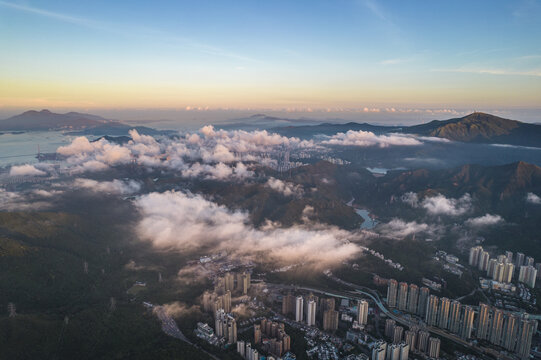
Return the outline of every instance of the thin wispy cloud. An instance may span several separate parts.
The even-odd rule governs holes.
[[[394,65],[398,65],[406,63],[413,61],[413,58],[390,58],[392,59],[387,59],[380,61],[380,65],[386,65],[390,66]]]
[[[258,60],[215,46],[197,41],[193,39],[176,35],[157,29],[141,26],[133,27],[117,25],[62,13],[46,10],[46,9],[13,3],[0,0],[0,6],[35,15],[96,30],[109,32],[126,37],[141,36],[154,38],[158,41],[166,42],[171,45],[187,47],[194,49],[204,54],[230,58],[248,62],[258,62]]]
[[[392,23],[391,22],[388,17],[384,12],[377,2],[376,2],[372,0],[364,0],[363,2],[364,6],[368,8],[371,12],[382,20],[386,22]]]
[[[479,69],[461,68],[452,68],[448,69],[434,69],[430,71],[437,72],[465,73],[476,74],[496,75],[509,76],[520,76],[541,77],[541,69],[521,71],[511,70],[506,69],[488,68],[484,69],[480,68]]]

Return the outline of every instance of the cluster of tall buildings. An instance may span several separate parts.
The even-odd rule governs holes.
[[[404,331],[404,327],[396,325],[396,322],[392,319],[387,319],[385,326],[385,336],[391,339],[393,345],[407,344],[409,351],[417,351],[426,355],[432,358],[438,358],[440,350],[440,339],[435,337],[430,337],[429,332],[420,330],[420,327],[416,326],[411,326],[409,330]]]
[[[219,294],[226,293],[227,291],[234,292],[245,295],[247,294],[250,288],[251,280],[251,274],[245,270],[244,272],[234,273],[226,272],[222,277],[218,277],[215,283],[215,292]]]
[[[295,321],[300,322],[305,321],[307,325],[312,326],[316,326],[316,315],[318,310],[318,306],[317,306],[319,299],[318,297],[311,294],[305,297],[300,295],[295,297],[295,296],[291,294],[287,294],[283,299],[282,306],[282,312],[284,315],[291,314],[295,314]],[[332,301],[332,310],[334,310],[334,299],[322,299],[322,302],[327,300]]]
[[[279,357],[290,350],[291,346],[291,340],[289,335],[285,331],[285,327],[283,323],[274,322],[267,319],[262,319],[261,323],[254,325],[254,344],[261,344],[263,348],[266,352],[271,353]]]
[[[217,337],[224,338],[227,343],[230,344],[237,342],[237,326],[236,321],[232,315],[227,313],[222,309],[215,312],[215,332]]]
[[[232,308],[232,298],[231,291],[227,290],[223,295],[218,295],[215,293],[204,293],[202,300],[204,310],[208,312],[212,312],[214,314],[219,310],[223,309],[226,313],[230,313]]]
[[[472,338],[472,334],[475,316],[475,311],[471,306],[463,305],[459,302],[455,300],[452,301],[445,297],[440,298],[434,295],[430,295],[428,299],[427,305],[424,317],[425,322],[428,326],[432,326],[447,330],[452,333],[459,335],[462,339],[468,339]]]
[[[537,321],[528,319],[527,317],[514,314],[480,303],[476,325],[476,337],[481,340],[484,340],[494,345],[502,347],[511,352],[515,352],[521,359],[525,359],[529,358],[533,336],[537,330]]]
[[[202,298],[203,309],[208,312],[215,314],[217,310],[223,309],[226,313],[230,313],[232,309],[232,294],[236,293],[240,295],[247,294],[250,287],[251,278],[250,273],[244,272],[235,274],[227,272],[224,276],[216,278],[214,293],[205,293]]]
[[[421,316],[421,317],[425,316],[427,304],[430,292],[427,287],[423,287],[419,288],[416,284],[408,284],[404,282],[399,283],[394,279],[390,279],[388,283],[387,300],[388,306],[392,308],[398,308],[399,310],[404,311]]]
[[[290,293],[283,297],[282,308],[282,314],[287,315],[294,315],[297,322],[304,322],[310,326],[316,326],[316,319],[320,319],[324,331],[334,331],[338,329],[339,319],[339,313],[336,309],[336,303],[334,298],[319,298],[311,294],[307,296],[295,296]],[[357,313],[357,321],[359,325],[366,325],[368,321],[369,304],[365,299],[358,302]]]
[[[407,360],[409,356],[409,347],[406,343],[394,344],[388,344],[384,341],[380,341],[375,344],[372,350],[372,360]]]
[[[222,338],[229,344],[237,343],[237,326],[236,321],[231,313],[232,309],[232,293],[247,294],[250,287],[250,273],[244,272],[235,274],[227,272],[221,277],[217,278],[215,284],[214,293],[204,293],[202,300],[203,310],[214,313],[215,323],[215,333],[217,337]]]
[[[534,288],[538,273],[538,271],[535,267],[528,265],[530,266],[521,266],[520,269],[519,274],[518,281],[523,283],[527,285],[532,288]]]
[[[252,348],[252,344],[250,343],[245,343],[245,341],[238,341],[237,344],[237,351],[244,359],[249,360],[259,360],[260,356],[258,350],[254,348]],[[270,357],[266,358],[270,360]]]
[[[528,319],[481,303],[477,314],[471,306],[462,304],[456,300],[430,295],[427,288],[418,289],[414,286],[391,279],[388,284],[387,298],[389,307],[396,307],[400,310],[412,313],[422,317],[427,325],[444,329],[465,339],[476,338],[504,348],[519,355],[522,359],[529,356],[533,334],[537,331],[537,321]],[[389,319],[386,324],[385,334],[396,344],[403,340],[402,334],[406,335],[406,341],[412,350],[415,342],[410,339],[413,335],[403,331],[402,327],[395,325],[393,320]],[[419,348],[421,338],[419,337],[417,343]]]
[[[513,253],[507,250],[505,254],[500,255],[495,258],[490,258],[489,253],[480,246],[475,246],[470,249],[469,258],[469,266],[476,267],[481,271],[486,271],[487,277],[491,278],[495,281],[506,283],[512,282],[517,268],[518,272],[518,281],[523,283],[533,288],[536,280],[541,273],[537,273],[541,270],[541,263],[535,264],[533,257],[525,257],[524,253],[517,252],[515,259],[513,259]]]

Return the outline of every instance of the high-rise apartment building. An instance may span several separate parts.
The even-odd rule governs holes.
[[[358,302],[357,317],[357,321],[359,325],[366,325],[367,323],[369,306],[367,301],[365,300],[361,300]]]
[[[307,310],[307,325],[310,326],[315,326],[316,324],[316,313],[317,309],[316,302],[315,300],[309,300]]]
[[[527,285],[532,288],[534,288],[537,277],[537,269],[532,266],[521,266],[520,269],[518,281],[523,283]]]
[[[490,259],[488,264],[487,273],[487,277],[493,278],[495,273],[496,267],[498,263],[497,259]]]
[[[224,292],[228,292],[227,291],[233,292],[234,290],[234,275],[228,272],[224,275]]]
[[[418,315],[424,318],[426,314],[426,311],[429,297],[430,293],[428,288],[426,287],[421,287],[420,290],[418,303],[417,308],[417,315]]]
[[[416,347],[417,334],[415,331],[409,330],[407,331],[405,331],[404,339],[405,343],[409,345],[409,349],[412,351],[415,351]]]
[[[451,302],[448,298],[444,297],[440,299],[440,304],[438,314],[438,327],[443,328],[441,329],[446,329],[448,328],[449,318],[450,306]]]
[[[404,312],[407,308],[408,290],[409,288],[407,283],[402,281],[399,285],[398,300],[398,309]]]
[[[481,271],[487,271],[490,258],[489,252],[482,250],[479,255],[478,268]]]
[[[469,265],[475,267],[479,266],[478,265],[480,254],[483,250],[484,249],[480,246],[475,246],[477,247],[473,247],[470,249],[469,258]]]
[[[402,342],[403,335],[404,329],[402,326],[395,326],[393,332],[393,344],[398,344]]]
[[[451,303],[450,307],[449,318],[449,324],[448,328],[450,332],[457,334],[458,334],[460,330],[461,312],[461,305],[459,301],[453,300]]]
[[[386,355],[387,345],[384,341],[380,341],[375,344],[375,345],[372,350],[372,360],[386,360]]]
[[[503,282],[504,277],[505,265],[504,263],[500,262],[498,263],[497,263],[495,267],[493,276],[493,280],[500,282]]]
[[[231,290],[227,290],[223,296],[222,299],[223,305],[223,309],[224,309],[226,313],[230,313],[232,308]]]
[[[516,344],[519,324],[519,320],[517,316],[513,314],[508,314],[505,318],[505,322],[503,334],[503,338],[501,344],[501,346],[510,351],[514,351]]]
[[[236,289],[240,292],[245,295],[247,294],[250,287],[251,280],[251,276],[249,272],[245,271],[245,272],[237,274],[237,285]]]
[[[523,253],[517,252],[516,256],[515,265],[516,268],[519,268],[524,265],[524,257],[525,257]]]
[[[392,344],[387,347],[387,354],[386,359],[389,360],[400,360],[400,348],[399,344]]]
[[[241,357],[245,358],[245,342],[241,340],[242,341],[237,341],[237,351]]]
[[[428,348],[428,344],[430,336],[429,332],[423,331],[419,331],[418,335],[417,348],[421,353],[426,353]]]
[[[439,357],[441,342],[442,341],[438,338],[431,337],[429,340],[429,345],[428,356],[433,359],[438,359]]]
[[[395,279],[390,279],[388,285],[387,296],[387,300],[388,306],[392,308],[396,307],[397,303],[397,299],[398,283]]]
[[[501,343],[503,329],[504,321],[504,312],[500,309],[494,309],[493,314],[492,312],[492,317],[489,336],[489,342],[495,345],[500,345]]]
[[[338,315],[339,315],[338,311],[334,310],[325,310],[323,313],[323,330],[328,331],[334,331],[338,329]]]
[[[475,315],[475,313],[472,307],[470,306],[463,306],[463,318],[460,329],[460,337],[463,339],[469,339],[472,337],[472,333]]]
[[[419,295],[419,290],[418,286],[414,284],[410,284],[409,287],[408,301],[407,310],[410,313],[414,314],[417,312],[417,308]]]
[[[322,313],[326,311],[327,310],[334,310],[335,308],[335,299],[333,298],[324,298],[320,299],[319,311]]]
[[[283,297],[282,308],[282,314],[285,315],[291,314],[295,312],[295,296],[289,293]]]
[[[254,324],[254,342],[255,344],[259,344],[261,341],[261,326],[258,324]]]
[[[503,278],[503,282],[506,283],[511,283],[513,278],[514,272],[514,264],[510,262],[506,263],[505,266]]]
[[[480,303],[479,306],[477,321],[476,338],[484,340],[488,340],[490,320],[490,308],[487,304]]]
[[[295,320],[298,322],[302,322],[303,320],[303,315],[304,311],[303,306],[303,297],[301,296],[297,296],[295,304]]]
[[[515,351],[520,358],[524,360],[529,359],[530,357],[531,348],[533,335],[537,332],[537,328],[538,324],[536,320],[527,320],[525,319],[521,321],[520,330]]]
[[[436,326],[437,324],[437,319],[439,304],[439,299],[438,297],[434,295],[430,295],[428,301],[425,317],[425,322],[430,326]]]
[[[395,320],[391,319],[387,319],[385,325],[385,336],[389,338],[393,338],[394,330],[396,324]]]

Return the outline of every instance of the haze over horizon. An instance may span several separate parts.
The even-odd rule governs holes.
[[[25,110],[46,108],[55,111],[83,111],[120,119],[148,120],[171,119],[181,121],[209,121],[262,112],[320,119],[338,119],[383,122],[410,123],[461,116],[476,110],[525,121],[538,121],[536,114],[541,103],[541,28],[536,24],[541,14],[540,1],[492,1],[427,4],[364,0],[339,2],[286,2],[256,3],[245,1],[225,4],[220,2],[177,4],[164,1],[157,3],[132,2],[129,6],[104,2],[81,3],[20,1],[0,1],[0,31],[8,36],[0,37],[3,54],[0,60],[0,119]],[[214,114],[194,115],[194,110],[212,110]]]

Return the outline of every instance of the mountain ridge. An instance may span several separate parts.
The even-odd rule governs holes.
[[[463,117],[444,120],[434,120],[423,124],[408,126],[397,126],[375,125],[364,123],[351,122],[340,124],[324,123],[313,126],[294,126],[271,129],[283,135],[288,134],[299,137],[313,136],[318,134],[325,135],[332,135],[338,132],[346,132],[350,130],[359,131],[369,131],[377,134],[393,132],[412,134],[442,138],[454,141],[477,143],[507,144],[511,145],[541,147],[541,126],[537,124],[526,123],[515,120],[506,119],[491,114],[476,112]]]

